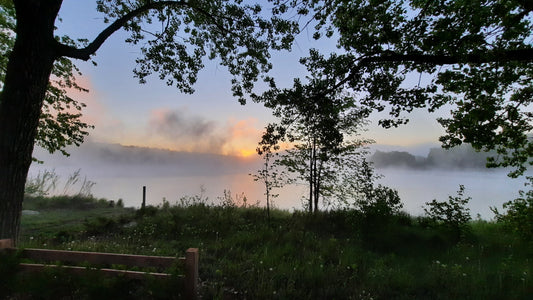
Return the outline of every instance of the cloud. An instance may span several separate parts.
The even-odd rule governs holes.
[[[223,123],[212,120],[196,115],[191,115],[186,108],[182,108],[174,110],[164,108],[153,110],[150,114],[147,126],[147,137],[149,144],[143,144],[152,147],[160,147],[180,151],[223,154],[230,155],[242,155],[254,150],[260,135],[260,130],[256,128],[257,123],[257,119],[253,118],[242,120],[231,119]]]
[[[216,123],[213,121],[203,119],[197,116],[192,116],[188,115],[186,110],[182,109],[173,111],[166,109],[159,109],[151,112],[149,121],[149,125],[152,130],[171,139],[175,139],[192,137],[199,138],[209,138],[213,136],[216,130]]]
[[[160,109],[153,110],[150,114],[147,132],[152,140],[155,139],[155,144],[163,144],[163,146],[175,150],[194,152],[211,153],[221,153],[223,148],[229,141],[229,134],[218,124],[214,121],[203,118],[199,116],[193,116],[188,113],[187,109],[183,108],[178,110]]]

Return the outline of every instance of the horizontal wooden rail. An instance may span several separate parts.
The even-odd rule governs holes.
[[[21,256],[30,259],[42,261],[48,261],[52,262],[57,261],[72,263],[80,263],[85,262],[93,264],[114,264],[123,265],[131,267],[154,267],[160,269],[169,268],[175,263],[176,259],[175,257],[168,257],[148,256],[110,253],[87,252],[79,251],[67,251],[43,249],[31,249],[30,248],[20,250]],[[184,263],[185,258],[177,258]],[[7,251],[16,251],[15,249]]]
[[[19,250],[13,247],[13,241],[4,239],[0,241],[0,250],[13,253],[18,253],[23,258],[45,263],[21,263],[20,266],[21,271],[30,272],[36,272],[41,271],[46,267],[59,267],[56,262],[63,263],[69,263],[73,264],[86,263],[98,265],[123,265],[129,267],[134,267],[155,268],[159,270],[164,270],[169,268],[176,262],[176,258],[172,257],[150,256],[123,254],[106,253],[75,251],[52,250],[46,249],[25,249]],[[189,248],[186,252],[184,257],[177,259],[179,263],[183,264],[185,269],[184,284],[187,299],[196,299],[198,290],[198,264],[199,252],[197,248]],[[107,275],[121,275],[133,279],[143,279],[147,276],[151,276],[157,278],[169,278],[171,275],[167,273],[151,272],[144,272],[106,268],[97,269],[78,266],[63,266],[62,264],[61,268],[69,272],[77,274],[82,274],[90,270],[96,270],[102,274]]]

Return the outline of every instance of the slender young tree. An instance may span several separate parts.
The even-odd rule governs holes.
[[[288,139],[295,146],[281,154],[276,164],[284,167],[302,181],[307,182],[309,189],[308,203],[307,207],[310,212],[318,212],[320,199],[325,200],[333,195],[339,176],[344,172],[350,170],[357,170],[356,165],[361,162],[363,145],[372,142],[368,140],[353,140],[365,122],[368,111],[359,109],[353,103],[354,99],[346,93],[338,93],[317,97],[320,89],[319,81],[330,76],[326,73],[314,74],[310,80],[318,85],[303,86],[299,80],[295,80],[293,88],[289,89],[273,89],[263,95],[262,99],[268,107],[272,108],[275,116],[280,118],[280,124],[271,124],[269,128],[277,128],[278,135],[273,137],[268,131],[264,134],[262,143],[270,143],[274,140]]]
[[[280,170],[275,163],[276,156],[280,155],[275,151],[278,151],[280,147],[276,144],[271,144],[264,139],[256,150],[263,160],[262,168],[258,170],[255,174],[251,174],[255,182],[256,180],[264,184],[266,201],[267,217],[270,222],[270,212],[272,204],[272,199],[276,198],[280,195],[272,192],[274,189],[281,188],[287,183],[287,177],[284,171]],[[267,126],[264,136],[268,135],[273,136],[273,132],[272,127]]]
[[[175,0],[171,1],[155,0],[96,0],[97,9],[105,15],[104,21],[109,24],[95,39],[80,46],[55,36],[57,16],[63,0],[13,0],[16,21],[15,32],[15,42],[9,55],[0,102],[0,238],[17,238],[18,234],[25,181],[32,158],[32,152],[46,95],[54,65],[63,58],[89,60],[109,37],[122,28],[132,33],[125,42],[142,45],[134,74],[143,83],[151,73],[158,73],[160,78],[183,92],[192,93],[198,72],[203,66],[203,58],[216,59],[233,74],[232,85],[233,94],[244,103],[244,95],[252,90],[255,81],[271,68],[269,50],[290,49],[298,25],[279,16],[287,10],[276,8],[272,10],[273,15],[265,18],[260,6],[245,4],[238,0]],[[155,22],[160,23],[158,31],[146,33],[157,26],[144,26]],[[272,1],[275,5],[280,1]]]

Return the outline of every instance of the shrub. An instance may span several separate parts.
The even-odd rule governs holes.
[[[368,197],[366,201],[361,201],[359,205],[362,212],[366,215],[370,215],[378,217],[382,217],[386,218],[400,212],[403,205],[397,191],[391,188],[382,185],[378,185],[378,187],[374,188],[371,193]]]
[[[496,216],[496,220],[504,225],[504,228],[517,234],[518,234],[527,241],[533,240],[533,189],[526,192],[522,190],[519,191],[520,197],[508,202],[504,203],[503,208],[507,210],[504,214],[500,214],[496,208],[491,208]],[[524,185],[529,186],[533,185],[533,177],[528,177],[529,182]]]
[[[471,219],[469,210],[466,206],[471,199],[471,197],[464,197],[464,186],[460,184],[459,190],[456,197],[449,196],[448,202],[439,202],[435,199],[430,202],[426,202],[426,208],[424,208],[425,213],[437,224],[442,225],[453,233],[457,239],[462,238],[468,229],[468,223]]]

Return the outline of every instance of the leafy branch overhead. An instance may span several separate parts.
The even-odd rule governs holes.
[[[499,155],[487,161],[490,167],[510,166],[515,168],[511,175],[517,176],[524,172],[527,166],[533,164],[533,146],[528,135],[533,129],[531,107],[533,92],[533,7],[529,1],[517,0],[504,2],[491,0],[427,1],[423,0],[355,1],[332,0],[328,1],[302,1],[299,11],[311,16],[308,26],[314,25],[316,40],[324,36],[337,38],[338,54],[323,55],[313,49],[302,61],[314,78],[304,85],[299,83],[283,93],[298,93],[308,90],[316,90],[314,99],[343,90],[349,90],[365,109],[377,111],[388,110],[390,117],[379,122],[384,127],[398,126],[409,121],[405,114],[421,107],[433,112],[439,109],[450,109],[450,117],[437,119],[447,132],[440,139],[444,147],[451,147],[468,142],[476,149],[485,151],[496,150]],[[280,93],[275,87],[269,93]]]
[[[81,74],[75,64],[69,58],[61,58],[56,61],[52,70],[52,75],[49,81],[39,122],[36,143],[50,152],[61,151],[63,154],[68,155],[65,149],[66,146],[73,144],[79,146],[88,134],[88,129],[94,127],[82,121],[82,110],[85,106],[85,104],[68,96],[68,90],[73,90],[83,92],[87,92],[87,90],[76,83],[76,76]],[[13,48],[15,41],[16,19],[16,15],[13,3],[10,1],[1,1],[0,7],[0,86],[3,86],[7,69],[8,58]],[[65,36],[55,38],[66,44],[73,45],[81,45],[82,41],[77,42]]]
[[[233,74],[232,87],[234,95],[244,104],[244,93],[251,93],[253,85],[260,75],[269,71],[272,66],[269,61],[271,50],[290,49],[294,36],[298,30],[297,23],[275,15],[270,18],[266,17],[260,5],[243,4],[239,1],[121,1],[99,0],[96,8],[105,15],[105,22],[110,25],[85,47],[80,48],[69,45],[58,45],[58,51],[61,56],[88,60],[113,33],[122,28],[130,32],[130,37],[125,41],[132,44],[141,44],[141,56],[136,60],[137,66],[133,72],[142,84],[153,73],[158,74],[160,79],[186,93],[193,93],[198,71],[204,67],[204,58],[216,59]]]

